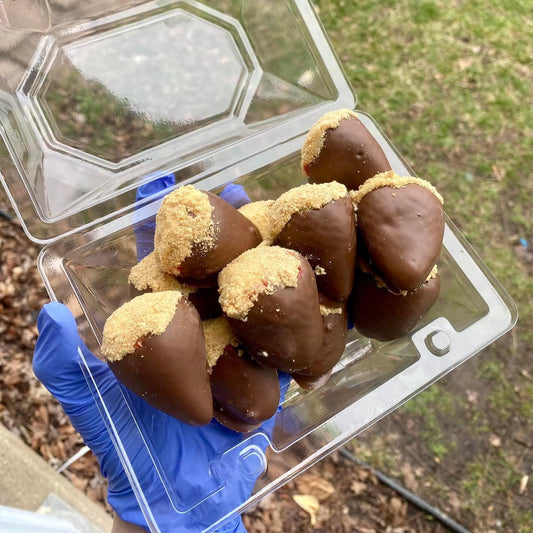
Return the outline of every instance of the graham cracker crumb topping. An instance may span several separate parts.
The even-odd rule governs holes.
[[[138,264],[132,267],[128,278],[128,282],[140,291],[150,290],[154,292],[169,291],[179,290],[184,296],[188,296],[192,292],[196,292],[196,288],[181,283],[172,275],[162,271],[160,264],[155,253],[152,252],[141,260]]]
[[[334,308],[325,306],[324,305],[320,305],[320,311],[321,315],[325,317],[330,315],[333,314],[341,314],[343,310],[342,307],[338,307]]]
[[[268,214],[271,207],[274,203],[274,200],[265,200],[248,203],[244,205],[237,210],[254,224],[258,229],[264,242],[267,244],[273,243],[273,237],[271,232],[270,221]]]
[[[222,316],[218,318],[202,321],[202,325],[205,339],[207,360],[209,366],[214,367],[218,359],[223,353],[226,346],[230,345],[234,346],[238,346],[238,341],[231,329],[226,318]]]
[[[360,262],[359,266],[363,272],[369,274],[373,277],[377,287],[389,290],[391,290],[387,284],[378,274],[374,272],[366,262]],[[439,265],[435,264],[427,277],[424,282],[426,282],[438,276],[438,266]],[[410,291],[405,290],[401,290],[395,289],[393,292],[396,294],[400,294],[406,296]]]
[[[178,291],[166,291],[157,293],[145,293],[124,304],[112,313],[105,323],[103,334],[102,353],[109,361],[118,361],[128,354],[134,353],[138,341],[148,336],[160,335],[164,332],[174,316],[178,303],[183,295]]]
[[[271,247],[260,247],[246,251],[226,266],[220,273],[218,279],[220,296],[219,301],[225,314],[230,317],[244,321],[260,294],[271,294],[277,290],[287,287],[296,287],[300,270],[300,255],[296,252],[276,246]]]
[[[387,187],[400,188],[410,184],[415,184],[425,188],[428,190],[443,204],[443,198],[434,186],[429,181],[414,177],[403,177],[398,175],[393,171],[389,171],[378,174],[367,180],[361,185],[357,191],[351,191],[350,194],[353,204],[357,206],[365,195],[381,187]]]
[[[269,211],[269,215],[272,235],[277,236],[283,229],[294,213],[308,211],[312,209],[319,209],[330,202],[347,196],[348,192],[345,186],[333,180],[332,182],[320,184],[305,184],[291,189],[282,194],[274,203]]]
[[[214,247],[216,234],[218,230],[212,219],[213,207],[210,203],[207,194],[189,185],[175,190],[164,198],[156,217],[156,227],[154,243],[154,248],[163,270],[171,274],[179,275],[179,265],[190,256],[194,245],[202,250],[207,251]]]
[[[304,173],[307,166],[314,161],[322,149],[324,144],[326,130],[337,128],[342,119],[357,118],[357,114],[349,109],[341,109],[324,114],[311,128],[307,135],[301,150],[301,167]]]

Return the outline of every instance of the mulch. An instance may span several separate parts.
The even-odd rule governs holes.
[[[49,300],[35,265],[39,249],[27,239],[16,219],[8,219],[3,214],[0,218],[0,422],[46,460],[52,467],[57,468],[84,446],[83,442],[56,401],[32,374],[31,361],[37,334],[36,321],[40,308]],[[394,491],[380,483],[368,469],[355,465],[336,452],[261,502],[243,517],[249,533],[281,533],[306,531],[335,533],[339,532],[378,533],[445,533],[446,528],[400,498]],[[106,483],[99,471],[95,457],[89,452],[71,465],[63,474],[92,500],[100,503],[112,512],[106,502]],[[0,196],[0,209],[12,215],[5,199]]]

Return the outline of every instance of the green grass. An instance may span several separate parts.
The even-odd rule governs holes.
[[[442,484],[459,495],[470,514],[460,514],[459,521],[475,518],[475,523],[466,524],[480,532],[495,529],[512,533],[532,530],[531,500],[517,495],[517,479],[531,461],[531,452],[509,437],[516,428],[533,433],[533,387],[530,355],[533,338],[533,269],[517,240],[525,238],[533,248],[533,107],[532,103],[533,5],[529,0],[504,0],[488,7],[484,1],[384,0],[380,2],[316,0],[319,13],[358,97],[358,107],[372,115],[418,174],[434,183],[445,196],[445,209],[519,306],[520,319],[515,332],[442,382],[410,401],[396,416],[394,427],[415,420],[415,428],[405,432],[410,453],[401,458],[424,464],[424,454],[414,452],[417,448],[442,460],[442,469],[427,475],[431,488]],[[376,426],[366,437],[369,448],[388,439]],[[489,434],[503,435],[506,454],[487,445]],[[464,386],[479,393],[479,398],[469,403]],[[456,448],[451,454],[448,433],[456,433]],[[390,440],[389,447],[397,453],[399,442]],[[421,488],[422,495],[431,500],[432,493]],[[494,514],[486,511],[493,504]]]
[[[442,419],[452,417],[457,413],[458,403],[458,399],[451,394],[443,387],[439,384],[435,384],[406,404],[404,408],[407,413],[421,418],[424,422],[421,436],[428,448],[437,460],[441,460],[447,453],[456,451],[456,443],[446,437],[446,430],[442,424]]]

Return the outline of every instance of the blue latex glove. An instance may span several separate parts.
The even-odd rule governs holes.
[[[58,302],[45,305],[38,318],[39,337],[36,345],[33,363],[34,372],[38,378],[58,400],[73,424],[98,459],[103,474],[108,480],[108,501],[122,520],[148,528],[148,522],[155,521],[162,532],[171,531],[200,532],[235,508],[249,497],[261,469],[257,464],[254,448],[264,450],[268,444],[267,436],[273,428],[273,419],[264,423],[259,433],[255,433],[243,443],[243,436],[224,427],[214,420],[208,426],[191,427],[153,408],[118,382],[109,367],[90,353],[78,335],[76,323],[70,311]],[[120,437],[139,484],[148,501],[153,516],[143,516],[132,487],[112,439],[116,434]],[[245,532],[242,520],[238,518],[218,528],[218,532]],[[99,411],[102,407],[97,397],[103,398],[108,414],[114,425],[111,429]],[[279,373],[282,399],[290,382],[290,376]],[[243,464],[239,457],[244,454],[248,462]],[[198,505],[207,496],[209,500]],[[161,182],[162,189],[169,185]]]

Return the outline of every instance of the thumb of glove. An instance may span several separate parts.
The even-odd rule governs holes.
[[[74,426],[99,460],[103,475],[107,477],[109,472],[115,472],[120,468],[119,459],[113,447],[107,430],[81,368],[79,351],[81,351],[90,368],[91,373],[98,382],[101,390],[118,389],[115,377],[107,365],[94,356],[80,339],[74,317],[64,305],[54,302],[45,305],[39,315],[37,323],[39,334],[34,353],[33,369],[36,376],[60,403]]]

